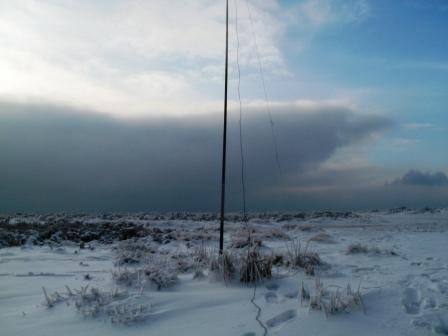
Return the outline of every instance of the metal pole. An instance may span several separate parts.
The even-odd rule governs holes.
[[[225,201],[225,192],[226,170],[226,151],[227,129],[227,107],[228,85],[228,33],[229,11],[229,2],[230,1],[226,0],[226,45],[225,68],[225,82],[224,105],[224,119],[223,140],[222,163],[222,168],[221,191],[221,200],[220,223],[220,232],[219,253],[222,254],[223,252],[224,236],[224,223]]]

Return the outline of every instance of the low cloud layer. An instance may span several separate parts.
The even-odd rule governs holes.
[[[448,185],[448,178],[446,174],[442,172],[438,172],[432,173],[428,172],[424,172],[417,170],[409,170],[404,176],[393,181],[392,184],[397,185],[402,185],[425,186],[444,186]]]
[[[88,211],[217,210],[219,202],[222,121],[221,112],[203,117],[154,119],[127,122],[87,111],[80,111],[61,106],[0,103],[0,151],[2,158],[0,169],[0,211],[53,211],[57,210],[76,211],[83,210]],[[272,136],[266,112],[256,106],[245,110],[243,135],[246,160],[246,174],[249,210],[273,210],[279,206],[277,191],[327,160],[339,149],[359,143],[388,128],[392,122],[384,117],[359,115],[343,105],[326,104],[295,104],[272,105],[282,173],[275,164]],[[241,204],[240,161],[237,119],[229,120],[228,175],[228,209],[238,210]]]

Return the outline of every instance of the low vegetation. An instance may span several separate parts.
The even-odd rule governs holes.
[[[49,296],[43,287],[45,299],[44,305],[52,309],[57,303],[65,302],[70,305],[73,304],[82,316],[91,318],[104,317],[109,318],[112,323],[124,324],[127,325],[146,320],[150,314],[151,308],[146,297],[143,300],[141,295],[130,295],[126,292],[120,292],[116,289],[110,292],[102,291],[95,287],[91,287],[87,286],[83,286],[78,290],[71,290],[67,285],[65,293],[54,292]]]
[[[323,311],[327,317],[333,315],[344,312],[348,312],[356,310],[360,310],[364,311],[364,306],[359,287],[356,292],[352,291],[349,283],[345,289],[341,289],[337,288],[336,291],[332,291],[323,285],[319,278],[316,278],[314,284],[314,291],[311,292],[306,289],[303,282],[301,286],[300,295],[302,305],[307,304],[310,310],[314,310]]]
[[[369,246],[358,243],[354,243],[356,244],[350,244],[347,248],[346,253],[347,255],[356,254],[365,254],[382,255],[386,255],[395,256],[399,255],[395,251],[387,249],[381,249],[375,246]]]
[[[315,275],[315,269],[317,266],[324,265],[318,254],[314,252],[310,252],[309,249],[310,242],[309,240],[303,248],[300,240],[296,239],[292,239],[286,244],[287,254],[287,265],[294,268],[298,267],[304,269],[306,274],[311,275]]]

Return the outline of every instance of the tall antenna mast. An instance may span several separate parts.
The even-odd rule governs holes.
[[[224,117],[223,140],[222,163],[221,195],[220,224],[220,232],[219,253],[222,254],[223,252],[224,236],[224,223],[225,201],[225,192],[226,170],[226,152],[227,130],[227,107],[228,85],[228,36],[229,14],[229,2],[230,1],[226,0],[226,45],[225,68],[225,81],[224,104]]]

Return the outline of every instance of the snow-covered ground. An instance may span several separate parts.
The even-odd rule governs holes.
[[[20,216],[4,219],[1,228],[3,237],[20,234],[15,231],[8,236],[7,227],[21,227],[27,223],[36,226],[22,234],[19,240],[27,245],[0,248],[0,335],[70,336],[79,335],[263,335],[266,327],[268,335],[448,335],[448,210],[416,211],[402,209],[397,211],[338,214],[330,213],[304,215],[252,215],[247,227],[256,241],[261,241],[260,253],[275,260],[271,277],[254,286],[241,284],[238,280],[228,283],[212,277],[207,262],[197,257],[203,252],[213,259],[218,235],[216,220],[205,215],[161,217],[134,215],[105,217],[56,215],[52,217]],[[362,304],[350,306],[344,311],[326,315],[323,310],[311,309],[309,300],[302,300],[302,286],[313,296],[316,280],[321,282],[327,293],[345,293],[348,285],[362,296]],[[113,222],[126,228],[126,234],[102,240],[106,233],[102,231],[92,240],[84,238],[85,244],[74,238],[67,240],[59,238],[67,236],[71,228],[45,235],[48,239],[37,238],[40,226],[46,228],[53,222],[60,220],[61,216],[67,222],[94,227]],[[288,251],[291,247],[291,240],[301,243],[307,254],[317,253],[323,263],[311,271],[288,264]],[[244,255],[244,224],[234,221],[226,225],[226,250]],[[91,311],[87,296],[80,300],[82,287],[85,295],[97,287],[104,297],[99,310]],[[149,269],[160,269],[162,284],[149,280]],[[42,287],[55,304],[48,308]],[[123,280],[123,274],[136,277]],[[93,236],[88,232],[83,232],[84,237]],[[204,278],[197,277],[198,272],[204,273]],[[115,318],[121,314],[127,315],[122,319]]]

